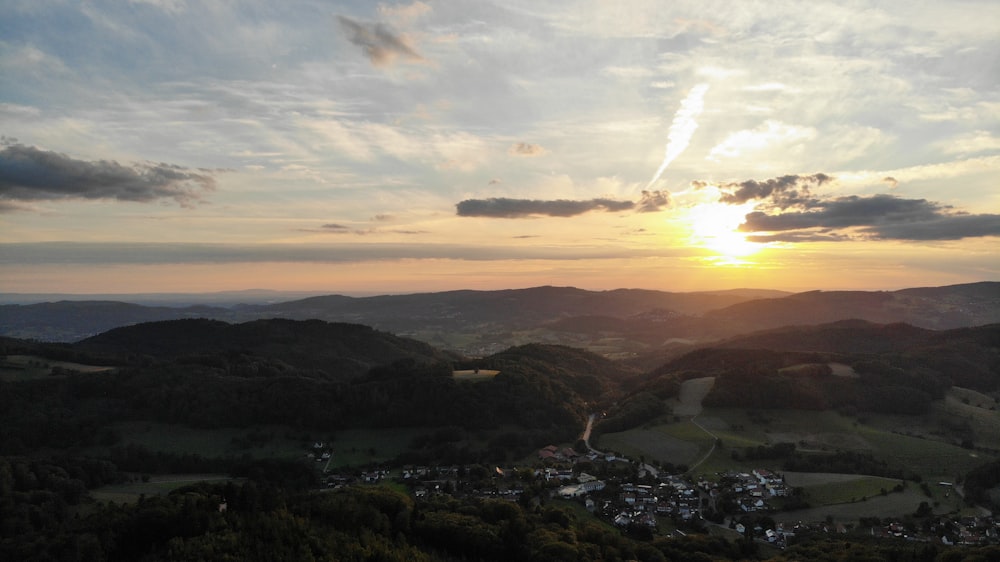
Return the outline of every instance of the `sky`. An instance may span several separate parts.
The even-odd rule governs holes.
[[[908,1],[619,1],[539,2],[535,0],[411,2],[120,0],[5,0],[0,12],[0,293],[138,293],[265,289],[361,294],[558,286],[696,291],[740,288],[882,290],[1000,279],[1000,3],[991,0],[934,2]]]

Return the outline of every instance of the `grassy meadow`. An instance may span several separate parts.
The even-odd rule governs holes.
[[[117,424],[113,428],[122,436],[119,445],[138,444],[150,450],[178,454],[197,454],[206,458],[249,455],[254,458],[302,458],[311,451],[314,442],[322,442],[334,455],[328,467],[352,466],[383,462],[393,458],[405,450],[415,437],[428,431],[421,428],[399,428],[344,430],[322,434],[279,426],[262,426],[255,428],[241,428],[197,429],[181,425],[146,422],[126,422]]]
[[[53,376],[53,369],[62,369],[85,373],[97,373],[109,371],[114,367],[88,365],[28,355],[9,355],[0,360],[0,381],[11,382],[31,380]]]
[[[926,423],[923,418],[880,416],[869,419],[842,415],[833,411],[761,410],[754,411],[718,408],[708,408],[695,418],[697,425],[689,418],[673,418],[626,431],[599,435],[597,449],[619,451],[631,457],[666,463],[692,465],[712,453],[691,472],[714,480],[720,472],[732,470],[745,471],[758,467],[782,471],[782,459],[745,459],[745,448],[784,442],[795,443],[798,451],[808,454],[825,454],[840,451],[850,451],[868,454],[894,468],[901,468],[920,475],[932,485],[933,497],[929,498],[921,492],[924,500],[946,504],[955,497],[936,483],[940,481],[955,482],[961,474],[994,458],[990,452],[964,448],[927,432],[925,437],[903,434],[900,429],[908,420],[910,424]],[[847,503],[867,496],[869,505],[884,487],[890,491],[899,481],[871,476],[843,475],[845,480],[814,482],[805,487],[812,504],[821,505]],[[985,424],[995,412],[979,411]],[[885,499],[886,505],[897,505]]]
[[[500,372],[497,370],[491,370],[483,369],[471,370],[457,370],[453,372],[453,378],[459,381],[474,382],[480,382],[489,380],[496,376]]]
[[[219,474],[165,474],[150,476],[144,481],[139,477],[135,481],[101,487],[90,491],[90,495],[96,500],[105,502],[130,503],[137,501],[142,496],[162,495],[182,487],[199,482],[215,482],[232,480],[230,476]]]

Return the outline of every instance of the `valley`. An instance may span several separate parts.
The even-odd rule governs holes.
[[[583,546],[590,531],[633,553],[693,548],[725,558],[779,558],[838,538],[839,528],[862,548],[905,549],[893,526],[930,541],[936,528],[956,548],[989,548],[1000,471],[1000,323],[942,329],[844,318],[742,332],[730,311],[723,330],[700,320],[720,313],[690,308],[683,314],[643,311],[651,295],[626,293],[607,295],[545,288],[541,293],[463,294],[462,316],[439,309],[438,323],[453,322],[453,335],[424,340],[356,323],[276,318],[233,322],[204,318],[178,318],[118,327],[75,342],[0,338],[0,510],[8,527],[26,529],[19,539],[5,534],[2,553],[90,535],[103,544],[98,528],[114,519],[126,526],[152,498],[167,513],[194,501],[230,507],[210,520],[244,521],[245,500],[264,493],[267,516],[280,518],[280,504],[302,510],[305,534],[320,532],[310,498],[320,493],[350,512],[374,500],[418,506],[438,523],[497,533],[493,502],[509,504],[536,531],[561,520]],[[403,532],[406,544],[418,549],[434,544],[460,557],[478,549],[439,541],[426,521],[412,519]],[[699,295],[701,305],[744,297],[757,315],[783,296]],[[152,556],[165,553],[170,538],[136,542],[135,548]],[[512,311],[506,332],[476,333],[496,326],[499,305]],[[93,518],[72,530],[56,523],[72,511]],[[992,303],[991,293],[961,287],[954,292]],[[412,301],[417,308],[457,295],[423,296]],[[976,520],[975,541],[961,532],[964,519]],[[778,491],[753,495],[757,479]],[[564,305],[567,294],[595,302]],[[19,513],[52,513],[26,522]],[[608,311],[629,302],[617,320]],[[573,316],[586,308],[601,315]],[[438,347],[446,339],[463,345]]]

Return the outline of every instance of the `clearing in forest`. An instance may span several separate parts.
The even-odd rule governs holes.
[[[681,386],[677,400],[672,405],[674,414],[680,416],[695,416],[701,413],[702,409],[702,402],[714,385],[715,381],[715,377],[702,377],[684,381]]]

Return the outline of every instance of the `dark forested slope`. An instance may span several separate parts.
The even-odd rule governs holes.
[[[93,353],[114,354],[126,357],[147,356],[157,359],[220,366],[232,369],[247,368],[247,364],[266,365],[284,365],[292,368],[320,371],[330,378],[347,380],[362,375],[374,366],[408,358],[426,362],[449,362],[452,357],[422,342],[375,330],[367,326],[319,321],[298,321],[275,319],[235,324],[203,319],[193,319],[146,323],[115,329],[80,342],[72,347]]]
[[[475,367],[500,371],[496,376],[475,383],[454,378],[455,359],[419,342],[386,334],[365,327],[312,321],[269,320],[231,326],[217,321],[195,320],[146,324],[118,329],[75,345],[48,345],[5,339],[3,352],[96,355],[119,358],[120,366],[115,371],[96,374],[64,372],[60,375],[0,383],[0,452],[21,453],[47,446],[85,445],[115,441],[109,429],[115,422],[143,420],[205,428],[232,427],[273,424],[330,431],[347,428],[456,426],[469,429],[514,426],[541,439],[573,439],[582,428],[589,404],[614,397],[616,382],[630,374],[618,365],[586,351],[558,346],[528,345],[476,361]]]

